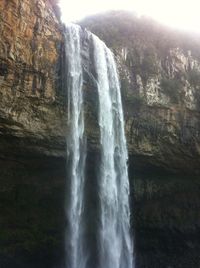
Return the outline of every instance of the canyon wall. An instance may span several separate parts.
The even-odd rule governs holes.
[[[200,126],[199,122],[200,114],[200,57],[199,36],[176,31],[160,25],[149,19],[144,18],[140,19],[127,12],[109,12],[88,18],[79,23],[95,33],[111,47],[116,57],[120,76],[129,154],[129,173],[132,195],[132,223],[135,234],[136,268],[145,267],[178,267],[182,268],[191,267],[198,267],[200,263],[199,253],[200,232],[199,195],[200,137]]]
[[[200,170],[200,126],[199,122],[200,102],[199,86],[200,82],[200,54],[198,42],[192,37],[163,28],[155,23],[147,21],[140,21],[125,14],[120,13],[97,17],[81,23],[102,38],[115,54],[120,74],[126,124],[126,133],[130,155],[138,169],[157,168],[165,169],[172,172],[183,172],[199,174]],[[56,16],[51,1],[1,1],[1,13],[0,74],[1,95],[0,118],[1,139],[2,147],[6,147],[5,154],[15,146],[17,152],[25,150],[52,156],[65,156],[66,110],[66,90],[63,86],[64,70],[63,66],[64,56],[62,26]],[[88,121],[87,126],[88,141],[91,145],[92,150],[98,150],[97,137],[99,131],[95,121],[94,110],[89,103],[92,98],[96,98],[91,77],[91,56],[86,56],[89,50],[86,37],[83,51],[85,68],[85,90],[88,101],[87,115]]]
[[[160,25],[149,19],[142,18],[140,19],[127,12],[107,12],[109,13],[87,18],[79,24],[95,33],[111,47],[116,56],[121,80],[122,94],[126,124],[126,131],[128,143],[129,153],[134,158],[135,164],[139,168],[156,167],[173,171],[193,173],[199,173],[200,159],[200,126],[199,122],[200,110],[200,61],[199,36],[191,35],[173,30]]]
[[[58,78],[61,64],[60,57],[62,53],[62,27],[55,15],[53,7],[50,1],[28,1],[13,0],[9,1],[4,0],[0,2],[0,33],[1,37],[0,44],[0,97],[1,101],[0,110],[0,135],[1,153],[9,154],[9,150],[13,152],[16,147],[16,154],[26,150],[37,152],[55,154],[59,154],[59,150],[63,153],[64,149],[60,144],[64,144],[65,137],[64,124],[62,120],[65,108],[60,100],[62,93],[60,90],[60,79]],[[53,150],[50,149],[54,146]]]
[[[129,168],[132,197],[132,209],[138,267],[174,267],[195,268],[199,266],[200,216],[198,211],[199,205],[199,181],[197,176],[200,171],[200,129],[199,120],[200,54],[198,38],[166,29],[148,20],[139,20],[126,13],[114,13],[86,19],[81,24],[96,33],[115,53],[120,75],[129,154]],[[65,143],[67,115],[66,110],[66,98],[63,38],[63,26],[60,22],[56,1],[34,0],[1,0],[0,5],[0,165],[1,170],[0,181],[0,266],[6,268],[15,267],[61,267],[63,258],[63,242],[65,222],[64,209],[64,188],[66,182]],[[92,53],[88,54],[88,37],[86,33],[83,39],[84,90],[85,98],[86,127],[89,149],[87,171],[92,183],[95,163],[98,159],[99,144],[97,142],[99,131],[97,124],[97,94],[92,65]]]
[[[61,70],[62,38],[62,26],[55,14],[55,7],[53,1],[33,0],[0,0],[0,7],[0,170],[0,214],[0,266],[5,268],[14,267],[49,267],[62,262],[63,248],[64,217],[63,213],[65,174],[65,159],[53,156],[64,155],[65,131],[65,107],[61,90],[59,74]]]

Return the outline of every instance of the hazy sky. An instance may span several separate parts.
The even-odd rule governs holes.
[[[64,22],[68,22],[77,20],[82,18],[88,15],[93,14],[107,10],[113,10],[120,9],[127,10],[131,11],[132,10],[139,15],[148,15],[156,20],[168,25],[178,28],[200,32],[200,0],[70,0],[60,0],[60,4]]]

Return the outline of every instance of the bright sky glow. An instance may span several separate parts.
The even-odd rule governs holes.
[[[70,22],[78,20],[83,18],[89,15],[95,14],[103,11],[110,10],[127,10],[135,12],[139,15],[146,15],[164,24],[180,29],[187,30],[200,33],[200,0],[70,0],[72,1],[64,0],[60,0],[60,5],[62,13],[62,18],[64,22]]]

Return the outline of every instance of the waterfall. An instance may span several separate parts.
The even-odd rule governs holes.
[[[66,249],[66,268],[133,268],[133,247],[130,232],[129,184],[127,166],[127,158],[128,158],[124,128],[124,123],[119,80],[113,54],[99,38],[90,33],[90,41],[93,45],[94,69],[95,70],[99,104],[98,117],[100,132],[100,162],[98,165],[99,170],[98,175],[94,178],[97,182],[99,205],[99,209],[97,212],[99,221],[96,232],[97,238],[98,256],[96,262],[96,267],[90,267],[88,260],[90,246],[87,247],[87,238],[84,234],[84,228],[87,228],[84,223],[83,213],[87,214],[86,208],[84,207],[86,198],[84,188],[87,179],[85,173],[86,146],[84,128],[83,83],[82,58],[81,55],[81,28],[72,24],[66,30],[66,55],[68,64],[67,79],[68,103],[68,129],[67,142],[68,164],[68,179],[69,187],[67,187],[66,216],[68,224],[67,228],[65,241]]]
[[[82,220],[84,195],[85,169],[85,157],[86,153],[85,150],[84,127],[84,119],[83,96],[82,91],[83,81],[82,64],[81,60],[80,31],[81,29],[77,26],[68,26],[65,33],[65,40],[67,63],[68,61],[67,70],[68,108],[68,127],[67,146],[68,168],[68,175],[70,179],[69,184],[70,184],[67,192],[66,205],[66,216],[68,223],[65,242],[66,250],[66,268],[83,268],[84,256],[83,252],[82,229]]]
[[[99,121],[101,137],[101,153],[100,174],[100,178],[99,182],[100,186],[100,204],[101,208],[100,218],[101,220],[99,232],[100,248],[100,268],[132,268],[132,243],[130,237],[130,221],[129,194],[129,184],[127,168],[127,160],[128,156],[126,146],[126,141],[124,131],[124,123],[119,82],[114,58],[111,52],[99,38],[93,35],[95,64],[98,81],[99,109]]]

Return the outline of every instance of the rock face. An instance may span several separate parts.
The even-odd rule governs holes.
[[[0,33],[1,37],[0,44],[0,96],[1,100],[0,111],[0,123],[1,147],[8,147],[13,151],[13,147],[19,147],[19,150],[39,151],[48,154],[63,154],[64,134],[65,124],[62,120],[62,115],[64,112],[64,108],[60,101],[62,93],[58,91],[60,83],[58,79],[60,62],[60,58],[62,47],[62,41],[61,26],[54,13],[52,4],[48,1],[35,1],[15,0],[9,1],[3,0],[0,4]],[[54,143],[54,150],[50,149]],[[7,148],[5,154],[9,151]]]
[[[62,52],[62,26],[55,15],[55,1],[31,0],[0,0],[0,152],[0,214],[0,266],[5,268],[20,267],[48,267],[58,265],[62,261],[63,251],[63,241],[64,217],[63,213],[65,174],[65,160],[57,157],[65,153],[64,144],[65,120],[63,116],[65,109],[59,79],[61,61],[60,56]],[[46,158],[45,155],[52,155]]]
[[[122,12],[113,12],[89,18],[82,21],[81,25],[88,28],[106,42],[108,46],[112,48],[117,60],[121,82],[126,125],[126,130],[129,152],[129,171],[132,193],[133,223],[135,235],[136,268],[153,267],[178,267],[182,268],[191,267],[196,267],[200,265],[199,251],[200,235],[199,237],[200,219],[198,210],[199,204],[198,197],[200,193],[199,189],[199,178],[194,174],[199,174],[200,158],[199,152],[200,138],[199,134],[200,128],[199,122],[200,114],[199,97],[200,83],[200,53],[198,37],[186,35],[164,28],[149,20],[134,18],[131,14]],[[180,173],[183,175],[167,175],[167,171]]]
[[[129,153],[134,158],[135,164],[138,168],[159,167],[172,171],[199,173],[200,159],[200,126],[199,122],[200,110],[200,53],[198,37],[186,35],[165,28],[149,20],[139,19],[126,12],[112,12],[110,13],[89,18],[81,22],[82,26],[86,27],[96,34],[105,41],[108,46],[112,48],[117,60],[121,79],[122,93],[126,123],[126,132],[128,141]]]
[[[188,36],[178,35],[151,22],[142,22],[126,14],[120,13],[116,13],[85,21],[81,24],[87,27],[103,39],[114,50],[120,73],[126,125],[126,132],[130,156],[138,169],[160,168],[175,172],[200,173],[200,126],[199,122],[200,104],[200,54],[197,41],[193,40],[188,41]],[[0,131],[2,148],[6,146],[5,153],[16,147],[16,151],[29,151],[54,156],[64,156],[65,150],[66,117],[65,92],[62,92],[62,81],[61,76],[63,56],[63,44],[62,27],[55,15],[55,1],[16,1],[1,1],[0,8],[1,15],[0,70],[1,101],[0,112]],[[91,107],[87,107],[88,125],[87,130],[91,147],[97,150],[97,139],[98,131],[95,120],[95,110]],[[96,98],[91,77],[86,77],[86,93],[89,99]],[[87,61],[87,41],[83,53],[85,57],[86,75],[90,72],[86,67],[90,65]],[[147,34],[151,30],[151,35]]]
[[[93,31],[111,47],[116,56],[120,74],[130,160],[130,178],[133,194],[133,220],[136,239],[137,265],[142,268],[152,267],[165,268],[173,267],[194,268],[199,267],[199,232],[200,228],[199,205],[199,180],[194,176],[200,172],[200,125],[199,121],[200,105],[200,58],[199,41],[179,33],[174,33],[151,22],[138,20],[126,13],[114,13],[90,19],[80,23]],[[65,219],[63,210],[66,174],[65,157],[66,109],[66,93],[62,85],[62,72],[65,71],[63,61],[63,27],[59,21],[59,12],[55,0],[0,0],[0,159],[0,266],[4,268],[30,267],[62,267]],[[87,101],[85,105],[87,116],[86,126],[89,148],[87,172],[91,182],[90,188],[94,187],[93,183],[94,163],[99,160],[97,139],[99,134],[97,123],[97,95],[92,70],[92,55],[88,56],[89,49],[86,34],[83,39],[84,91]],[[166,175],[166,171],[190,173],[187,177]],[[156,169],[161,172],[159,176],[148,171]],[[139,170],[139,174],[135,176],[135,169]],[[144,175],[140,170],[150,172]]]
[[[199,177],[191,176],[174,176],[161,173],[151,174],[151,173],[143,175],[134,173],[132,187],[134,190],[134,199],[132,205],[134,208],[134,219],[135,243],[137,268],[152,267],[164,268],[173,267],[185,268],[190,267],[198,267],[200,263],[199,250],[200,252],[200,225],[199,202],[200,186]]]

